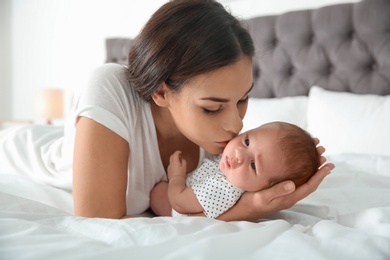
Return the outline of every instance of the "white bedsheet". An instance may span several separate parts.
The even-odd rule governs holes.
[[[185,217],[179,218],[143,216],[126,220],[92,219],[72,216],[72,197],[70,192],[34,182],[31,178],[12,174],[0,174],[0,259],[390,259],[390,157],[355,155],[339,155],[328,159],[336,163],[337,167],[316,192],[292,208],[273,215],[256,223],[241,221],[229,223],[200,217]]]

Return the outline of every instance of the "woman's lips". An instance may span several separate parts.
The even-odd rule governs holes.
[[[225,146],[226,148],[226,144],[227,145],[229,141],[224,141],[222,142],[216,142],[219,146],[224,148]]]

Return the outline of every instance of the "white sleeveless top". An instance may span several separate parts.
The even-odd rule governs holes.
[[[81,116],[90,118],[105,126],[126,140],[129,144],[130,151],[128,169],[127,199],[126,202],[128,215],[140,214],[149,208],[149,195],[151,190],[157,182],[168,180],[160,156],[155,127],[149,103],[143,101],[129,84],[125,75],[125,69],[122,65],[114,64],[104,64],[98,68],[93,72],[87,85],[81,92],[76,102],[70,117],[70,121],[65,130],[65,139],[64,146],[69,145],[73,146],[64,149],[73,151],[73,147],[75,130],[74,126],[77,118]],[[200,156],[199,163],[202,161],[206,154],[204,150],[200,148]]]

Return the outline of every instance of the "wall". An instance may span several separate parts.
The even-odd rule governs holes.
[[[240,17],[245,18],[249,18],[262,15],[268,15],[279,14],[290,11],[306,9],[312,9],[328,5],[342,3],[354,2],[358,2],[360,0],[223,0],[219,2],[223,2],[230,8],[231,12]]]
[[[0,33],[1,37],[0,44],[0,91],[0,120],[8,117],[11,113],[11,91],[12,87],[11,74],[11,55],[10,51],[11,47],[11,12],[10,14],[11,6],[11,0],[4,0],[0,2]]]
[[[34,89],[42,87],[53,87],[65,89],[67,99],[72,91],[84,85],[89,71],[100,64],[104,63],[105,55],[105,38],[117,36],[132,37],[136,35],[153,12],[167,0],[160,0],[137,1],[131,0],[1,0],[0,5],[0,32],[5,41],[1,40],[0,54],[6,57],[0,60],[1,75],[0,79],[1,103],[0,119],[33,119],[33,99]],[[340,2],[336,0],[277,0],[220,0],[235,14],[242,18],[249,18],[257,15],[278,14],[283,12],[305,8],[312,8]],[[357,0],[345,0],[342,2],[357,2]]]

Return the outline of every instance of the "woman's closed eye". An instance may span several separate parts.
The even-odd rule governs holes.
[[[219,109],[212,110],[214,109],[210,109],[204,108],[202,109],[204,113],[209,115],[213,115],[217,114],[222,111],[222,107],[217,108]]]
[[[238,101],[238,104],[247,103],[249,100],[249,95],[246,96],[246,97]]]

